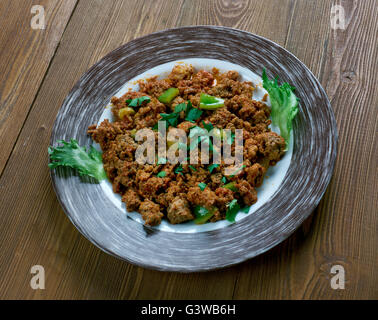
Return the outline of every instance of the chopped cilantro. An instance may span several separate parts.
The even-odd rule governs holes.
[[[246,206],[246,207],[240,209],[240,211],[242,211],[244,213],[249,213],[250,206]]]
[[[240,209],[240,205],[238,204],[236,199],[234,199],[228,204],[228,208],[226,212],[226,219],[231,222],[235,222],[235,218],[238,213]]]
[[[186,110],[187,106],[185,103],[181,103],[181,104],[176,105],[174,112],[176,113]]]
[[[212,164],[208,166],[208,169],[211,174],[212,172],[215,168],[216,168],[220,166],[219,164]]]
[[[201,191],[205,191],[203,190],[206,188],[207,184],[202,182],[198,184],[198,185],[201,190]]]
[[[175,113],[167,114],[161,113],[162,121],[166,121],[167,127],[168,128],[169,126],[176,127],[178,123],[179,113]]]
[[[204,123],[206,122],[202,121],[204,127],[209,133],[214,127],[210,122],[208,123]]]
[[[158,173],[157,176],[158,177],[162,178],[166,176],[166,172],[164,171],[162,171]]]
[[[138,98],[125,100],[129,107],[136,107],[141,106],[144,101],[147,101],[147,103],[151,101],[149,96],[143,96]]]
[[[196,217],[196,218],[194,221],[195,224],[202,224],[208,221],[214,214],[214,211],[216,210],[209,210],[201,206],[197,205],[194,209],[194,213]]]
[[[181,112],[186,110],[186,113],[191,106],[190,100],[187,105],[184,103],[179,104],[175,107],[175,111],[173,113],[167,114],[161,113],[160,116],[162,117],[162,121],[166,121],[167,127],[168,128],[169,126],[176,127],[178,124],[180,115],[180,111]],[[156,130],[157,126],[156,124],[153,129]]]
[[[175,173],[178,174],[184,174],[182,173],[183,169],[183,168],[181,164],[175,169]]]
[[[186,110],[186,115],[185,120],[193,122],[201,117],[203,111],[193,107],[191,101],[188,101],[187,107]]]

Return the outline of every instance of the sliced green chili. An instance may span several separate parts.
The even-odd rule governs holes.
[[[200,98],[200,109],[211,110],[213,110],[224,106],[224,100],[220,98],[212,96],[207,94],[201,93]]]
[[[214,214],[215,209],[209,210],[201,206],[198,206],[198,205],[194,208],[194,212],[196,216],[196,218],[194,221],[195,224],[203,224],[209,220]]]
[[[158,97],[158,100],[163,103],[167,104],[171,103],[171,102],[175,97],[179,95],[179,89],[177,88],[170,88],[165,91]]]
[[[238,190],[235,185],[235,181],[231,182],[223,186],[223,188],[224,188],[234,191],[238,191]]]

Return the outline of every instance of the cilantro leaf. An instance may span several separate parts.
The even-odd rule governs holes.
[[[150,97],[146,96],[142,96],[137,98],[131,99],[126,100],[126,103],[131,107],[136,107],[141,106],[144,101],[147,101],[147,103],[151,101]]]
[[[198,185],[202,192],[203,191],[204,191],[207,186],[207,184],[202,182],[198,184]]]
[[[219,164],[212,164],[208,166],[208,169],[211,174],[212,172],[215,168],[216,168],[220,166]]]
[[[163,121],[166,121],[167,127],[168,128],[169,126],[176,127],[178,124],[181,110],[182,111],[187,110],[187,105],[184,103],[180,103],[182,104],[178,104],[175,108],[175,110],[173,113],[167,114],[161,113],[160,116],[161,116]]]
[[[186,110],[187,106],[185,103],[182,103],[177,105],[176,104],[174,112],[177,113],[181,112],[182,111]]]
[[[186,115],[185,120],[193,122],[201,117],[203,111],[193,107],[191,101],[188,101],[187,107],[186,110]]]
[[[209,132],[215,127],[211,124],[213,123],[208,122],[210,123],[204,123],[206,122],[202,121],[204,128]]]
[[[183,169],[183,168],[181,164],[175,169],[174,173],[175,172],[177,174],[184,174],[182,173]]]
[[[201,206],[197,205],[194,209],[194,213],[196,217],[196,218],[194,221],[194,223],[198,224],[202,224],[208,221],[214,214],[214,211],[216,210],[209,210]]]
[[[242,211],[244,213],[249,213],[250,206],[246,206],[246,207],[240,209],[240,211]]]
[[[166,172],[165,171],[161,171],[157,174],[157,178],[158,177],[162,178],[166,176]]]
[[[196,205],[194,209],[194,212],[197,217],[200,216],[202,216],[208,213],[210,211],[204,207],[197,205]]]
[[[194,166],[190,165],[187,166],[193,170],[193,171],[197,171],[197,170]]]
[[[175,113],[167,114],[161,113],[160,116],[162,117],[162,121],[166,121],[167,127],[168,128],[169,126],[176,127],[178,123],[179,113]]]
[[[294,92],[295,88],[291,86],[287,83],[283,83],[280,87],[278,84],[278,78],[269,81],[264,68],[262,76],[263,82],[263,87],[268,91],[271,103],[271,115],[273,124],[279,127],[280,131],[280,135],[285,139],[287,146],[290,140],[290,132],[292,129],[292,121],[295,117],[298,112],[298,103],[299,99],[295,96]]]
[[[235,218],[238,213],[240,209],[240,205],[238,203],[236,199],[234,199],[228,204],[228,208],[226,212],[226,219],[231,222],[235,222]]]
[[[52,147],[48,147],[48,152],[52,161],[48,164],[49,168],[54,168],[62,166],[70,167],[77,170],[80,175],[87,175],[96,179],[100,181],[107,177],[103,167],[102,158],[102,154],[98,151],[91,145],[88,154],[85,147],[80,147],[76,139],[71,139],[69,143],[63,140],[57,141],[64,146]]]

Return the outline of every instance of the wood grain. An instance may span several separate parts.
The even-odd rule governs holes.
[[[300,28],[292,28],[288,36],[286,47],[309,66],[325,87],[336,115],[339,133],[339,147],[335,173],[327,192],[313,216],[310,231],[305,239],[299,232],[281,246],[267,255],[246,263],[240,267],[240,275],[234,298],[271,298],[308,299],[312,298],[333,299],[370,299],[378,297],[376,268],[378,263],[378,256],[374,248],[377,241],[377,195],[375,191],[377,186],[377,151],[376,147],[377,119],[377,107],[378,101],[376,92],[377,54],[377,26],[376,21],[378,11],[374,1],[355,2],[351,1],[342,1],[348,22],[346,30],[331,30],[329,22],[331,5],[321,5],[322,1],[298,1],[295,10],[295,23],[308,28],[307,33]],[[330,286],[330,268],[336,264],[344,265],[346,276],[346,290],[333,290]],[[262,273],[268,281],[261,292],[251,291],[261,280]],[[280,255],[278,251],[285,251],[288,255]]]
[[[52,299],[57,298],[81,299],[100,298],[152,299],[187,298],[227,299],[232,298],[260,299],[281,298],[291,299],[378,298],[378,254],[374,247],[377,242],[377,154],[376,150],[377,116],[376,76],[377,72],[377,8],[375,0],[357,1],[341,1],[348,15],[348,29],[332,31],[329,23],[330,9],[333,1],[298,0],[288,1],[254,1],[88,1],[80,0],[66,29],[47,73],[37,74],[26,82],[36,90],[28,105],[34,100],[30,113],[16,112],[8,127],[19,127],[17,134],[7,134],[7,141],[2,150],[8,150],[2,163],[7,165],[0,180],[0,249],[2,256],[0,263],[0,298]],[[63,213],[53,191],[48,174],[46,149],[55,116],[64,98],[82,73],[109,51],[136,37],[166,28],[194,24],[213,24],[235,27],[259,34],[285,46],[306,64],[322,82],[331,100],[338,122],[339,136],[339,154],[334,177],[322,202],[303,228],[279,246],[261,256],[235,267],[209,273],[184,275],[145,270],[120,261],[102,252],[80,235]],[[330,266],[336,263],[342,264],[346,271],[346,289],[335,291],[329,287]],[[44,265],[46,272],[46,289],[37,291],[30,289],[30,267],[36,264]],[[0,19],[0,25],[5,32],[0,33],[0,38],[14,35]],[[19,54],[20,64],[27,65],[25,54]],[[16,94],[12,99],[25,99]],[[21,21],[24,13],[18,12]]]
[[[0,4],[0,19],[1,23],[0,42],[0,166],[0,176],[8,159],[18,135],[32,105],[47,69],[59,43],[60,39],[77,1],[73,0],[62,1],[56,0],[31,1],[11,0],[3,0]],[[30,13],[32,6],[38,4],[44,8],[46,29],[31,29],[31,19],[35,14]]]

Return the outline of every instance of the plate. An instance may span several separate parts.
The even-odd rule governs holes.
[[[89,146],[92,142],[86,132],[88,126],[111,116],[108,106],[111,96],[120,96],[129,87],[135,86],[135,79],[156,75],[165,76],[175,63],[189,63],[198,68],[210,69],[214,66],[224,70],[238,70],[243,80],[251,80],[260,87],[262,69],[266,68],[269,77],[279,76],[280,80],[287,82],[296,87],[296,94],[300,100],[299,112],[293,123],[292,143],[290,149],[276,166],[272,168],[258,193],[258,201],[247,214],[239,213],[235,224],[224,221],[197,226],[191,223],[174,226],[164,222],[158,227],[145,227],[138,213],[127,213],[118,195],[114,194],[108,181],[97,183],[79,176],[69,169],[59,167],[51,172],[52,182],[58,198],[68,217],[80,232],[103,251],[134,264],[148,268],[167,271],[192,272],[216,269],[236,264],[263,253],[281,242],[294,232],[311,213],[320,201],[331,178],[336,157],[337,141],[337,130],[334,115],[327,96],[318,81],[306,66],[288,51],[271,41],[247,32],[230,28],[209,26],[194,26],[167,30],[151,34],[134,40],[111,52],[84,74],[66,98],[56,118],[51,137],[51,145],[55,145],[57,140],[77,139],[80,145]]]

